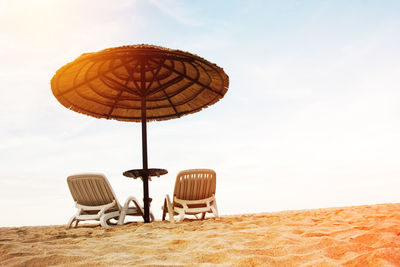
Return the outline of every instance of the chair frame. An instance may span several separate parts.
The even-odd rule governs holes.
[[[140,206],[138,201],[135,197],[131,196],[126,199],[124,206],[121,206],[107,178],[103,174],[95,173],[85,173],[83,174],[78,174],[69,176],[66,180],[79,179],[79,178],[88,179],[94,177],[97,179],[103,179],[104,185],[108,188],[111,193],[113,200],[112,202],[101,205],[94,205],[92,206],[80,204],[77,199],[75,202],[75,205],[78,210],[70,219],[67,224],[67,228],[71,228],[72,226],[77,227],[79,222],[83,221],[92,220],[96,220],[100,221],[101,226],[105,227],[109,227],[110,220],[113,219],[118,220],[117,224],[123,225],[127,215],[132,216],[144,216],[144,211],[142,206]],[[150,212],[151,221],[154,221],[154,215]],[[117,210],[107,211],[113,207],[117,207]],[[132,201],[135,206],[129,206]],[[70,187],[71,195],[72,191]]]
[[[192,169],[179,172],[177,176],[175,185],[173,199],[172,203],[168,194],[165,196],[164,203],[162,207],[163,213],[162,218],[163,222],[166,218],[166,214],[168,213],[170,222],[175,222],[174,216],[179,214],[178,222],[183,220],[185,215],[194,215],[198,219],[197,215],[201,213],[202,214],[201,219],[204,220],[206,213],[211,213],[217,218],[219,217],[217,205],[215,195],[216,180],[216,176],[215,171],[208,169]],[[215,192],[209,197],[201,199],[189,200],[191,199],[181,199],[177,197],[177,190],[180,190],[178,183],[181,183],[180,178],[185,175],[194,176],[194,177],[188,179],[195,179],[200,175],[213,175],[214,183],[214,187],[210,190]]]

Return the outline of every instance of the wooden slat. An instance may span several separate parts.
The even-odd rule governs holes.
[[[103,205],[112,202],[116,198],[108,182],[106,181],[104,176],[95,174],[85,174],[83,175],[77,175],[68,177],[67,181],[72,195],[75,201],[82,205],[95,206]]]
[[[174,195],[179,199],[188,200],[193,200],[204,199],[209,197],[215,194],[216,182],[216,176],[214,170],[202,169],[195,169],[182,171],[177,175],[174,191]]]

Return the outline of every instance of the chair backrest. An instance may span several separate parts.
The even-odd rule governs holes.
[[[210,197],[215,194],[216,190],[216,175],[215,171],[208,169],[193,169],[189,170],[180,171],[177,176],[174,190],[174,194],[178,199],[187,200],[195,200],[204,199]]]
[[[67,180],[70,191],[73,198],[78,204],[89,206],[99,206],[111,203],[115,200],[118,205],[108,210],[115,210],[121,208],[119,203],[112,188],[107,179],[104,175],[100,174],[77,174],[77,175],[68,176]]]

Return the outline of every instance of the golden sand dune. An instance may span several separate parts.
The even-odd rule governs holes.
[[[0,228],[0,266],[46,266],[50,265],[69,266],[124,266],[128,265],[137,266],[286,266],[400,266],[400,204],[382,204],[379,205],[282,212],[235,216],[224,216],[217,220],[207,219],[203,221],[189,220],[174,224],[158,221],[150,224],[136,223],[108,228],[93,226],[87,226],[74,229],[67,229],[63,226],[50,226],[7,228]]]

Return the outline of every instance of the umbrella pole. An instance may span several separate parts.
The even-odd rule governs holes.
[[[145,224],[150,222],[149,211],[149,199],[148,178],[148,166],[147,145],[147,129],[146,98],[144,97],[143,96],[141,105],[142,105],[141,109],[142,123],[142,157],[144,174],[142,178],[143,178],[143,189],[144,199],[143,197],[144,205],[144,220]]]

